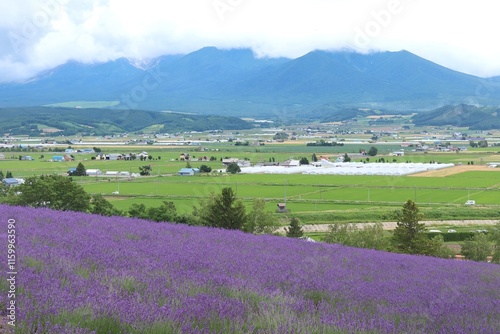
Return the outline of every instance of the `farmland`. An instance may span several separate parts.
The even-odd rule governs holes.
[[[327,140],[333,136],[325,132],[302,139],[277,142],[272,140],[273,134],[282,130],[261,129],[236,132],[212,132],[178,135],[168,138],[160,138],[135,136],[124,138],[78,138],[74,144],[47,146],[41,149],[20,151],[10,150],[2,152],[7,159],[0,160],[0,171],[15,171],[15,177],[24,177],[43,174],[63,174],[81,162],[88,169],[99,169],[103,171],[121,171],[138,174],[140,166],[151,165],[152,175],[135,178],[119,178],[115,176],[87,177],[74,177],[75,181],[81,184],[88,193],[104,195],[116,208],[126,211],[133,203],[155,206],[165,201],[172,201],[180,213],[190,213],[200,200],[220,191],[224,187],[232,187],[248,208],[256,198],[265,199],[267,210],[275,212],[277,203],[286,203],[288,214],[276,214],[277,219],[291,215],[298,217],[305,224],[317,224],[337,222],[355,222],[390,221],[392,213],[407,199],[413,199],[421,208],[427,220],[468,219],[500,219],[500,168],[488,168],[486,163],[500,161],[499,147],[477,148],[459,152],[445,152],[435,151],[417,152],[407,149],[404,156],[392,156],[391,152],[401,149],[402,144],[409,143],[386,135],[374,144],[370,142],[371,135],[362,133],[335,135],[337,141],[343,144],[332,147],[307,146],[306,143],[323,138]],[[332,160],[346,153],[356,162],[370,163],[381,159],[393,163],[399,162],[456,164],[461,166],[406,176],[349,175],[319,175],[227,174],[220,160],[231,157],[249,161],[252,165],[272,161],[278,162],[305,157],[310,160],[312,155],[328,157]],[[67,162],[52,162],[50,157],[62,153],[51,152],[53,147],[78,149],[98,146],[104,153],[124,153],[147,151],[150,157],[147,161],[133,160],[101,161],[93,160],[94,154],[73,154],[75,160]],[[209,166],[214,172],[189,177],[178,176],[177,172],[188,164],[194,167]],[[379,153],[374,157],[358,154],[363,150],[367,150],[374,145]],[[431,135],[425,130],[425,136],[417,137],[414,130],[404,136],[413,140],[423,140]],[[490,142],[499,142],[500,134],[490,133]],[[17,158],[22,155],[31,155],[35,161],[22,161]],[[235,145],[236,142],[253,141],[261,145]],[[469,208],[463,204],[469,199],[475,200],[477,205]],[[189,162],[179,160],[182,153],[191,155]],[[450,128],[449,133],[460,130]],[[25,140],[25,145],[35,142]],[[207,161],[197,161],[204,156]],[[455,145],[467,145],[467,141]],[[448,135],[441,135],[444,141]]]
[[[240,232],[180,225],[151,223],[145,220],[18,207],[0,206],[0,220],[15,225],[17,257],[14,292],[16,296],[16,333],[119,333],[403,333],[433,333],[444,332],[489,334],[497,333],[500,321],[497,309],[500,279],[498,265],[465,261],[455,261],[366,250],[273,236],[256,236]],[[4,279],[0,287],[2,308],[7,309],[7,284]]]

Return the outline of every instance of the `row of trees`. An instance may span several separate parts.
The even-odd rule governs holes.
[[[43,175],[26,178],[24,183],[10,188],[2,186],[0,190],[0,202],[13,205],[37,207],[45,207],[63,211],[74,211],[87,212],[110,216],[115,215],[119,215],[122,213],[113,207],[103,196],[97,194],[93,195],[88,194],[81,186],[73,182],[71,178],[65,177],[58,175]]]
[[[328,243],[337,243],[354,247],[375,249],[401,253],[423,255],[447,258],[454,256],[454,252],[444,244],[443,236],[439,235],[429,238],[424,224],[418,222],[422,219],[422,215],[416,205],[412,200],[408,200],[403,206],[401,210],[395,212],[395,217],[397,220],[397,226],[392,235],[388,239],[385,235],[382,224],[378,223],[370,226],[364,225],[364,228],[360,229],[354,224],[333,224],[330,228],[329,232],[323,240]],[[487,261],[491,255],[493,262],[500,263],[500,224],[497,224],[490,232],[489,234],[479,233],[462,243],[462,255],[467,259],[478,261]]]
[[[5,178],[13,178],[13,175],[11,171],[7,171],[5,175],[4,175],[3,171],[0,170],[0,181],[1,181]]]

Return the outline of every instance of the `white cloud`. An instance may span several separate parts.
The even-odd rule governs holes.
[[[128,0],[37,0],[20,1],[0,0],[0,10],[2,17],[0,24],[0,81],[27,79],[39,71],[53,67],[72,59],[87,62],[104,61],[119,57],[150,58],[165,54],[187,53],[209,45],[225,48],[236,47],[251,47],[258,55],[296,57],[315,49],[337,50],[346,48],[366,52],[373,50],[398,50],[405,49],[443,65],[464,72],[482,76],[500,75],[500,45],[497,41],[495,32],[500,31],[500,21],[495,17],[500,6],[496,0],[485,0],[474,2],[463,0],[356,0],[144,0],[140,2]]]

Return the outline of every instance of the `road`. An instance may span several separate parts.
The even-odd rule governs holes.
[[[495,225],[496,223],[500,223],[500,220],[451,220],[447,221],[420,221],[427,226],[434,226],[438,227],[439,225],[448,226],[472,226],[476,225],[478,226]],[[310,224],[302,226],[302,230],[307,233],[316,232],[328,232],[330,224]],[[385,230],[393,230],[397,227],[397,222],[382,222],[383,228]],[[360,223],[356,224],[359,228],[372,225],[375,223]],[[284,227],[281,227],[277,232],[281,233],[285,233]]]

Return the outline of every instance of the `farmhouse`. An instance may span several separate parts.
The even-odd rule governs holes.
[[[390,154],[392,156],[403,156],[405,155],[405,151],[401,150],[399,151],[395,151]]]
[[[102,175],[102,171],[99,169],[87,169],[86,172],[87,175],[90,176],[98,176]]]
[[[20,184],[18,180],[19,179],[13,178],[4,178],[2,181],[3,185],[6,186],[16,186]]]
[[[300,161],[298,160],[291,159],[287,160],[282,163],[280,163],[281,166],[288,167],[296,167],[300,166]]]
[[[281,213],[285,213],[287,212],[286,205],[285,203],[277,203],[277,212]]]
[[[239,159],[237,158],[226,158],[222,160],[223,165],[226,165],[227,166],[233,163],[238,163]]]
[[[198,168],[182,168],[178,173],[179,176],[192,176],[198,174],[200,172]]]
[[[110,154],[106,155],[106,160],[124,160],[124,158],[122,154]]]
[[[142,159],[146,158],[146,160],[149,156],[150,155],[146,152],[144,151],[140,153],[135,156],[140,159],[140,158],[144,158]]]
[[[180,161],[186,161],[190,160],[190,155],[188,154],[182,153],[181,155],[180,153],[179,160]]]
[[[75,159],[71,156],[66,154],[67,155],[61,156],[52,156],[52,161],[57,162],[69,161],[73,161]]]

